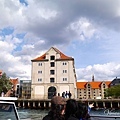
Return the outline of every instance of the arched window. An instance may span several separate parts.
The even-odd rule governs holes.
[[[48,99],[50,99],[54,96],[56,95],[56,88],[53,86],[52,86],[48,88]]]

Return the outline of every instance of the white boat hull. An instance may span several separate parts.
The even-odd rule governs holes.
[[[0,100],[17,100],[19,98],[15,97],[0,97]]]

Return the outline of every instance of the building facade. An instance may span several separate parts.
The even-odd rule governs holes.
[[[91,82],[78,82],[76,83],[77,87],[77,98],[80,99],[104,99],[105,97],[105,91],[108,87],[109,88],[111,81],[99,81],[101,82],[97,81],[93,81]]]
[[[117,78],[113,79],[110,85],[110,87],[118,85],[120,85],[120,78],[115,77]]]
[[[76,98],[77,96],[76,81],[76,76],[74,64],[74,59],[65,55],[57,49],[53,47],[51,47],[46,53],[39,57],[32,60],[32,72],[31,77],[32,75],[31,92],[31,98],[34,99],[51,99],[55,94],[58,95],[62,96],[62,93],[67,91],[68,92],[70,91],[72,95],[73,98]]]
[[[20,80],[20,85],[18,85],[18,90],[19,98],[30,99],[31,97],[31,80]]]

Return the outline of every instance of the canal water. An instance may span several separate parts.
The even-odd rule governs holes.
[[[18,113],[21,120],[25,120],[23,119],[28,120],[42,120],[42,119],[48,112],[48,110],[42,110],[28,109],[18,109]],[[90,113],[92,115],[103,115],[104,113],[104,109],[100,109],[98,110],[91,110]],[[119,112],[120,112],[120,110],[116,110]],[[119,120],[120,120],[120,119],[116,119]]]

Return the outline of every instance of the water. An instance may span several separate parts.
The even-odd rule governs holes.
[[[28,109],[18,109],[18,113],[20,118],[20,120],[25,120],[23,119],[30,120],[42,120],[42,119],[48,112],[48,110],[42,110]]]
[[[21,120],[42,120],[42,119],[48,112],[48,110],[42,110],[28,109],[18,109],[18,112]],[[104,109],[101,109],[97,110],[91,110],[90,114],[93,115],[104,115]],[[116,119],[119,120],[120,120],[120,118]],[[117,111],[120,112],[120,110]],[[105,120],[107,120],[106,118]],[[113,118],[112,120],[114,120]]]

